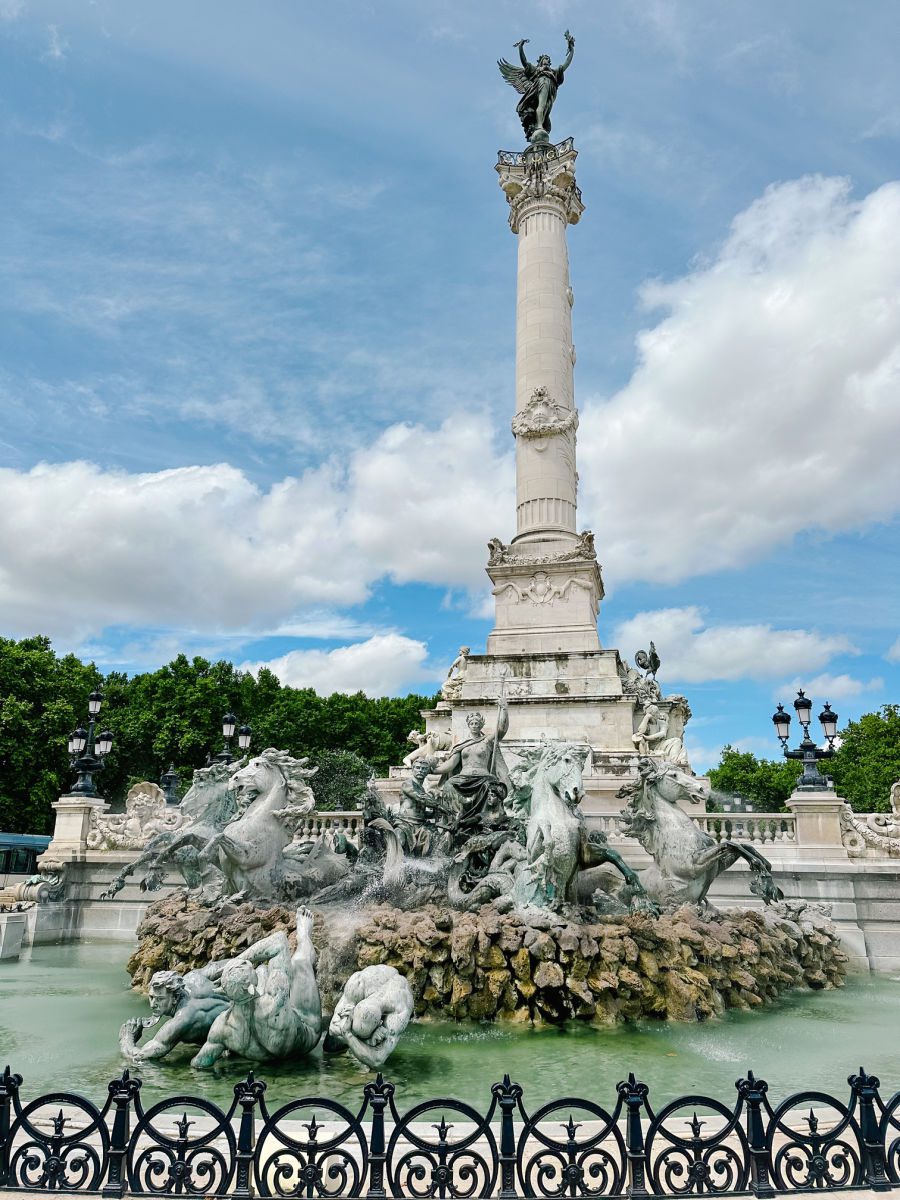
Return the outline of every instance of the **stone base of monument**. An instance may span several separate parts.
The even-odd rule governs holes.
[[[835,988],[843,982],[847,960],[832,922],[819,910],[796,901],[761,911],[734,911],[704,920],[688,906],[658,918],[635,914],[576,924],[550,914],[502,914],[489,904],[473,915],[431,906],[412,913],[381,905],[356,913],[319,911],[313,936],[320,953],[318,975],[324,1008],[328,1011],[348,976],[356,969],[382,963],[396,967],[410,982],[418,1017],[560,1024],[570,1018],[603,1025],[646,1018],[697,1021],[721,1014],[728,1008],[749,1009],[767,1004],[792,987]],[[145,987],[154,970],[194,968],[235,954],[274,929],[294,930],[294,910],[284,906],[217,913],[176,895],[153,904],[138,931],[139,947],[127,965],[135,986]]]
[[[0,960],[16,960],[20,955],[27,922],[27,912],[24,908],[20,910],[6,911],[0,911]]]

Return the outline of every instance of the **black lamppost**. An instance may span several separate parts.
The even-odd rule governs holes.
[[[96,796],[97,792],[92,776],[102,769],[106,757],[112,748],[113,736],[108,729],[95,736],[97,719],[102,703],[102,694],[94,689],[88,699],[88,711],[89,717],[87,730],[81,724],[69,735],[68,746],[71,768],[77,772],[77,781],[71,790],[73,794]]]
[[[180,798],[178,792],[180,781],[179,776],[175,768],[173,763],[170,763],[168,770],[161,775],[160,780],[160,786],[165,796],[167,805],[176,806],[180,803]]]
[[[809,728],[811,721],[812,703],[801,688],[793,704],[803,730],[803,739],[797,749],[790,751],[787,747],[791,717],[780,703],[772,719],[786,758],[803,760],[803,771],[797,783],[798,790],[822,790],[828,787],[828,782],[818,769],[818,761],[833,757],[835,752],[834,741],[837,734],[838,714],[832,711],[829,703],[825,704],[818,718],[828,743],[828,748],[819,748],[809,735]]]
[[[229,764],[234,760],[231,751],[231,743],[237,730],[238,745],[241,753],[245,752],[250,746],[252,731],[250,726],[246,724],[237,727],[237,717],[231,712],[227,712],[222,719],[222,729],[224,744],[224,750],[217,755],[213,761]]]

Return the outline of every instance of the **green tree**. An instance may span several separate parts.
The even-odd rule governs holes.
[[[366,790],[368,779],[373,773],[369,763],[354,751],[344,750],[322,750],[311,757],[311,761],[318,769],[310,781],[316,800],[316,809],[329,811],[359,807]]]
[[[73,655],[57,657],[48,638],[38,636],[17,641],[0,638],[0,829],[11,832],[51,833],[54,819],[51,804],[73,784],[67,750],[68,734],[86,715],[88,694],[103,681],[93,664],[84,664]]]
[[[841,746],[827,769],[834,779],[836,791],[859,811],[886,811],[889,807],[890,786],[900,778],[900,704],[886,704],[877,712],[862,715],[857,721],[851,721],[841,733]]]
[[[774,761],[758,758],[750,752],[738,750],[727,744],[723,749],[720,764],[709,770],[708,775],[714,792],[739,796],[750,804],[755,811],[765,812],[781,811],[794,788],[802,768],[798,762],[792,760]]]
[[[284,687],[272,672],[262,668],[257,675],[237,670],[230,662],[180,655],[160,669],[131,676],[112,671],[104,678],[93,664],[82,664],[73,654],[58,658],[46,637],[16,641],[0,639],[0,829],[47,833],[53,828],[52,802],[73,783],[65,745],[70,731],[85,715],[88,692],[99,685],[105,694],[100,723],[114,731],[114,748],[96,782],[103,797],[121,803],[129,786],[139,780],[156,781],[171,762],[181,777],[183,791],[188,786],[192,772],[222,747],[221,717],[228,709],[253,727],[253,749],[273,746],[322,763],[316,795],[328,794],[337,807],[371,773],[382,775],[410,749],[405,739],[411,728],[422,728],[420,710],[434,705],[435,699],[417,695],[372,699],[363,694],[320,696],[311,689]]]

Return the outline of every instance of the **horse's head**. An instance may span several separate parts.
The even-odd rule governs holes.
[[[704,793],[696,777],[682,770],[670,762],[665,762],[656,767],[653,783],[658,796],[672,805],[678,805],[686,800],[692,804],[702,803],[704,797]]]
[[[543,745],[536,773],[543,773],[551,789],[571,808],[575,808],[584,795],[583,777],[583,769],[589,752],[587,747],[559,741],[548,741]]]
[[[182,799],[180,807],[185,823],[199,821],[221,826],[234,814],[234,800],[228,790],[230,778],[241,766],[244,759],[231,764],[220,762],[194,770],[191,786]]]
[[[316,773],[317,768],[306,768],[308,758],[296,759],[284,752],[269,747],[232,775],[228,788],[235,797],[240,813],[246,811],[250,804],[260,796],[274,795],[280,803],[297,812],[308,812],[314,807],[315,801],[313,793],[306,780]]]

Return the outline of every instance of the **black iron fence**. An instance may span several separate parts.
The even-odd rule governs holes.
[[[27,1101],[20,1093],[22,1079],[7,1068],[0,1080],[0,1189],[98,1192],[111,1199],[128,1193],[250,1197],[465,1197],[663,1196],[746,1193],[761,1197],[815,1189],[868,1188],[885,1192],[900,1187],[900,1092],[884,1102],[878,1079],[862,1070],[850,1077],[846,1102],[820,1091],[802,1091],[773,1106],[766,1083],[750,1074],[737,1082],[733,1104],[703,1095],[685,1095],[654,1111],[647,1086],[632,1075],[617,1085],[609,1108],[592,1099],[565,1097],[528,1112],[521,1087],[507,1077],[492,1086],[486,1112],[452,1098],[423,1101],[402,1112],[397,1107],[394,1086],[380,1077],[365,1086],[358,1112],[321,1096],[295,1099],[270,1112],[265,1100],[266,1084],[250,1075],[234,1086],[234,1099],[227,1111],[202,1098],[180,1095],[143,1107],[140,1080],[126,1073],[111,1082],[102,1108],[76,1093],[55,1092]]]

